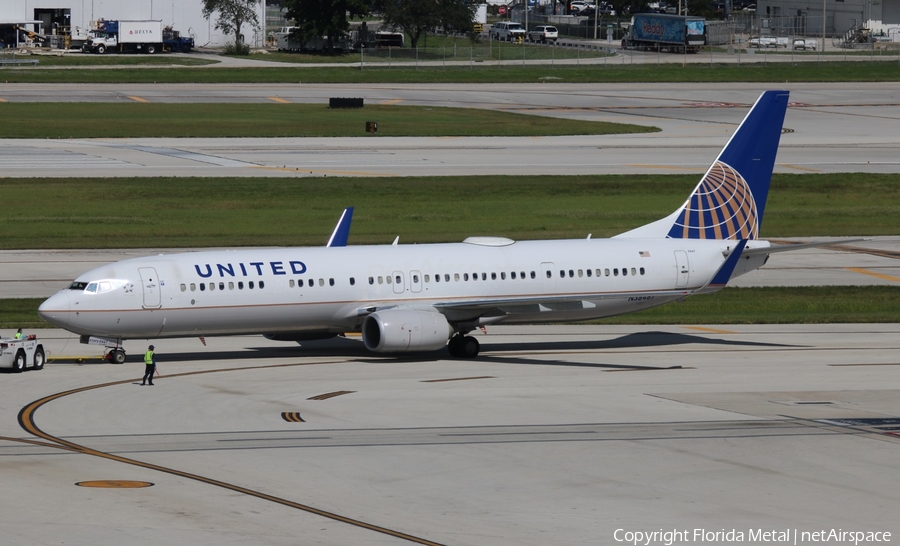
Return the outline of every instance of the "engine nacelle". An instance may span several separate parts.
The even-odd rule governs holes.
[[[442,314],[435,312],[400,309],[375,312],[365,318],[362,327],[363,340],[367,349],[374,352],[434,351],[444,347],[454,331]]]

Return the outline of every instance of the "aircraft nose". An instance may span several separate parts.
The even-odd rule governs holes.
[[[70,304],[69,295],[64,292],[59,292],[46,300],[39,306],[38,311],[39,316],[47,322],[63,328],[68,324],[70,313]]]

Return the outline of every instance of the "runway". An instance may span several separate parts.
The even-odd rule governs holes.
[[[284,101],[327,104],[328,97],[353,95],[364,98],[367,104],[404,104],[495,109],[546,116],[658,126],[660,133],[632,135],[540,137],[368,137],[360,126],[360,138],[135,138],[7,139],[0,155],[0,171],[7,177],[258,176],[291,177],[582,174],[703,173],[716,156],[762,90],[775,87],[792,90],[776,167],[778,173],[900,172],[900,136],[895,128],[900,118],[900,94],[893,83],[854,84],[832,83],[798,84],[571,84],[557,83],[524,84],[440,85],[367,84],[363,85],[214,85],[166,84],[152,85],[74,84],[63,87],[37,84],[0,84],[0,99],[10,102],[72,101],[107,102],[223,102],[227,103]]]
[[[302,544],[615,544],[615,531],[770,529],[900,532],[894,513],[900,497],[900,470],[892,463],[900,446],[896,382],[900,329],[894,325],[673,327],[585,326],[488,327],[478,361],[446,360],[442,354],[398,358],[370,356],[352,339],[292,345],[245,337],[161,341],[157,345],[162,375],[151,388],[138,385],[143,366],[134,357],[126,365],[51,363],[43,371],[0,375],[7,393],[0,405],[0,463],[5,468],[0,528],[6,544],[79,543]],[[41,334],[53,354],[71,353],[78,346],[70,334],[53,330]],[[152,483],[144,488],[86,488],[75,483],[104,480]],[[37,446],[15,420],[18,412],[25,427],[45,436]],[[71,394],[41,401],[46,396],[71,390]]]

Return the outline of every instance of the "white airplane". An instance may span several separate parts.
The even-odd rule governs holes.
[[[696,294],[709,293],[722,289],[730,279],[763,266],[771,253],[801,246],[775,246],[758,238],[789,95],[787,91],[767,91],[762,94],[683,206],[665,218],[608,239],[516,241],[500,237],[470,237],[461,243],[397,245],[345,246],[350,223],[346,210],[327,247],[253,249],[180,253],[129,259],[98,267],[79,276],[71,285],[43,302],[38,311],[43,320],[80,335],[83,343],[106,344],[111,361],[124,362],[123,340],[249,334],[262,334],[273,340],[297,341],[326,338],[347,332],[361,332],[366,348],[377,353],[439,350],[447,345],[452,356],[472,358],[479,353],[479,342],[467,333],[483,325],[586,320],[638,311]]]

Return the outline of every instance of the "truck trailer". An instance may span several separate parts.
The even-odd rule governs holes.
[[[640,13],[633,16],[631,25],[622,41],[622,47],[626,49],[636,49],[665,50],[673,52],[688,52],[695,53],[701,50],[707,41],[705,19],[701,17],[651,13]]]
[[[173,31],[170,27],[163,27],[162,21],[156,20],[100,20],[97,24],[97,28],[90,31],[89,37],[82,47],[83,51],[101,54],[111,51],[123,53],[130,53],[134,52],[152,54],[163,51],[173,51],[188,52],[194,47],[193,38],[182,38],[177,31]]]

